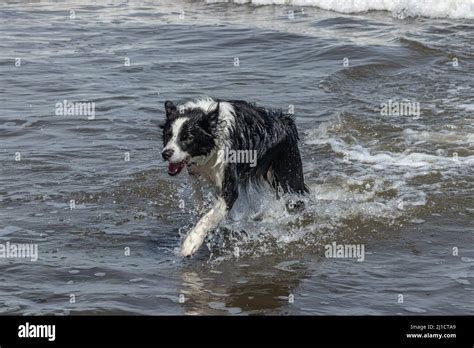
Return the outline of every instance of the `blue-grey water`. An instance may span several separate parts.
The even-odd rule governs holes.
[[[343,14],[308,7],[258,6],[169,0],[165,1],[8,1],[0,3],[0,243],[37,243],[39,260],[0,258],[0,314],[8,314],[390,314],[474,314],[474,198],[474,124],[474,24],[472,20],[397,16],[387,12]],[[164,100],[182,101],[203,95],[252,101],[273,108],[294,109],[300,134],[305,176],[311,190],[304,213],[289,213],[271,194],[253,193],[239,200],[229,217],[192,259],[183,259],[175,254],[183,235],[195,221],[186,172],[170,178],[161,157],[160,125]],[[364,245],[364,260],[325,257],[325,245],[333,243]],[[95,117],[56,115],[56,104],[65,101],[95,103]],[[420,115],[383,114],[381,107],[387,102],[419,102]]]

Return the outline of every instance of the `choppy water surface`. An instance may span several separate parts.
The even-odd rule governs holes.
[[[39,261],[0,259],[0,314],[472,314],[474,310],[473,182],[474,146],[473,124],[474,26],[472,19],[440,19],[398,16],[388,12],[342,14],[309,7],[260,6],[178,1],[118,2],[34,2],[7,2],[0,5],[0,242],[35,243],[39,245]],[[166,175],[166,166],[160,158],[161,144],[158,125],[163,119],[163,100],[181,101],[202,95],[253,101],[269,107],[294,108],[300,133],[305,175],[312,192],[302,213],[291,214],[269,194],[251,192],[251,199],[242,196],[220,230],[212,235],[196,257],[184,260],[175,255],[181,236],[195,221],[185,172],[174,179]],[[55,104],[64,100],[96,102],[96,118],[55,115]],[[365,245],[365,260],[324,258],[324,245],[332,243]],[[421,116],[381,115],[381,104],[390,100],[420,102]],[[71,293],[75,295],[77,303],[69,303]],[[15,58],[21,58],[21,66],[15,66]],[[70,200],[77,202],[71,211]]]

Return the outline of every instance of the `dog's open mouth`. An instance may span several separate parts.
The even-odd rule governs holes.
[[[174,163],[169,163],[168,170],[168,174],[172,176],[174,176],[180,173],[181,171],[185,166],[187,161],[185,160],[180,162]]]

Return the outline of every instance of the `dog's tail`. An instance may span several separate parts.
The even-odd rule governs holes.
[[[296,119],[295,114],[284,114],[282,119],[286,126],[288,141],[291,145],[290,147],[293,148],[293,155],[297,157],[296,161],[302,168],[302,165],[298,146],[296,145],[300,139],[298,131],[296,125]],[[303,194],[306,193],[306,194],[310,193],[309,187],[304,183],[304,179],[301,177],[302,184],[299,185],[300,187],[299,193]],[[296,155],[295,150],[297,153]]]

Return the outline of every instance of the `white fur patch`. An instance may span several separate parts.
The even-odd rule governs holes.
[[[177,163],[182,161],[186,159],[189,155],[188,153],[182,150],[178,143],[179,134],[183,125],[189,119],[185,117],[180,117],[173,121],[172,126],[172,137],[168,142],[163,150],[173,149],[173,156],[168,160],[172,163]]]
[[[200,109],[207,113],[208,111],[212,111],[215,107],[217,104],[212,98],[208,97],[201,97],[194,100],[186,102],[183,106],[186,109]]]
[[[225,165],[226,161],[225,156],[225,148],[230,149],[231,145],[230,138],[230,130],[235,126],[234,112],[235,112],[233,107],[230,103],[226,102],[221,102],[220,105],[219,120],[219,124],[222,125],[218,136],[217,143],[217,159],[214,165],[219,170],[218,174],[218,178],[217,182],[222,183],[223,179],[223,172]]]

